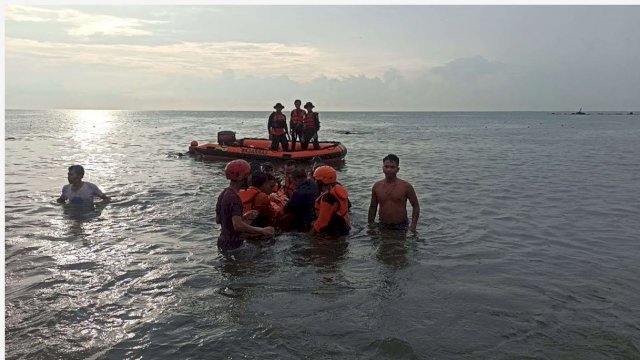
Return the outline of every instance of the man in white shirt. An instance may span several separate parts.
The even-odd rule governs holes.
[[[106,204],[112,200],[106,195],[93,183],[82,181],[84,174],[84,168],[80,165],[73,165],[68,168],[68,179],[69,183],[63,186],[61,195],[57,200],[58,203],[64,203],[68,201],[69,204],[93,204],[93,197],[101,197]]]

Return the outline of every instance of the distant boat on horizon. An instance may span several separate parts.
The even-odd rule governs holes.
[[[589,115],[586,113],[582,112],[582,106],[578,112],[571,113],[571,115]]]

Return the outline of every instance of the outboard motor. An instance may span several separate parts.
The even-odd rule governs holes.
[[[235,132],[231,131],[221,131],[217,133],[217,136],[218,144],[223,145],[234,145],[236,141]]]

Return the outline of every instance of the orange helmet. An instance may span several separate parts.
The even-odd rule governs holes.
[[[251,171],[251,165],[246,161],[241,159],[237,159],[228,163],[225,168],[225,174],[227,179],[234,181],[240,181],[246,179],[249,175]]]
[[[328,165],[324,165],[319,167],[315,170],[313,175],[314,179],[328,185],[329,184],[335,184],[337,179],[337,175],[335,169]]]

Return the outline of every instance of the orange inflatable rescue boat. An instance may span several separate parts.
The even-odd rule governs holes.
[[[316,151],[310,142],[307,150],[301,150],[301,143],[297,143],[295,151],[270,151],[271,139],[250,138],[236,139],[235,132],[229,131],[222,131],[218,133],[218,143],[210,143],[199,145],[197,141],[192,141],[189,147],[188,153],[192,156],[198,159],[210,161],[215,160],[225,160],[239,158],[250,160],[285,160],[308,161],[318,157],[321,161],[328,163],[344,161],[347,151],[346,147],[339,142],[334,141],[328,142],[319,142],[320,148]]]

